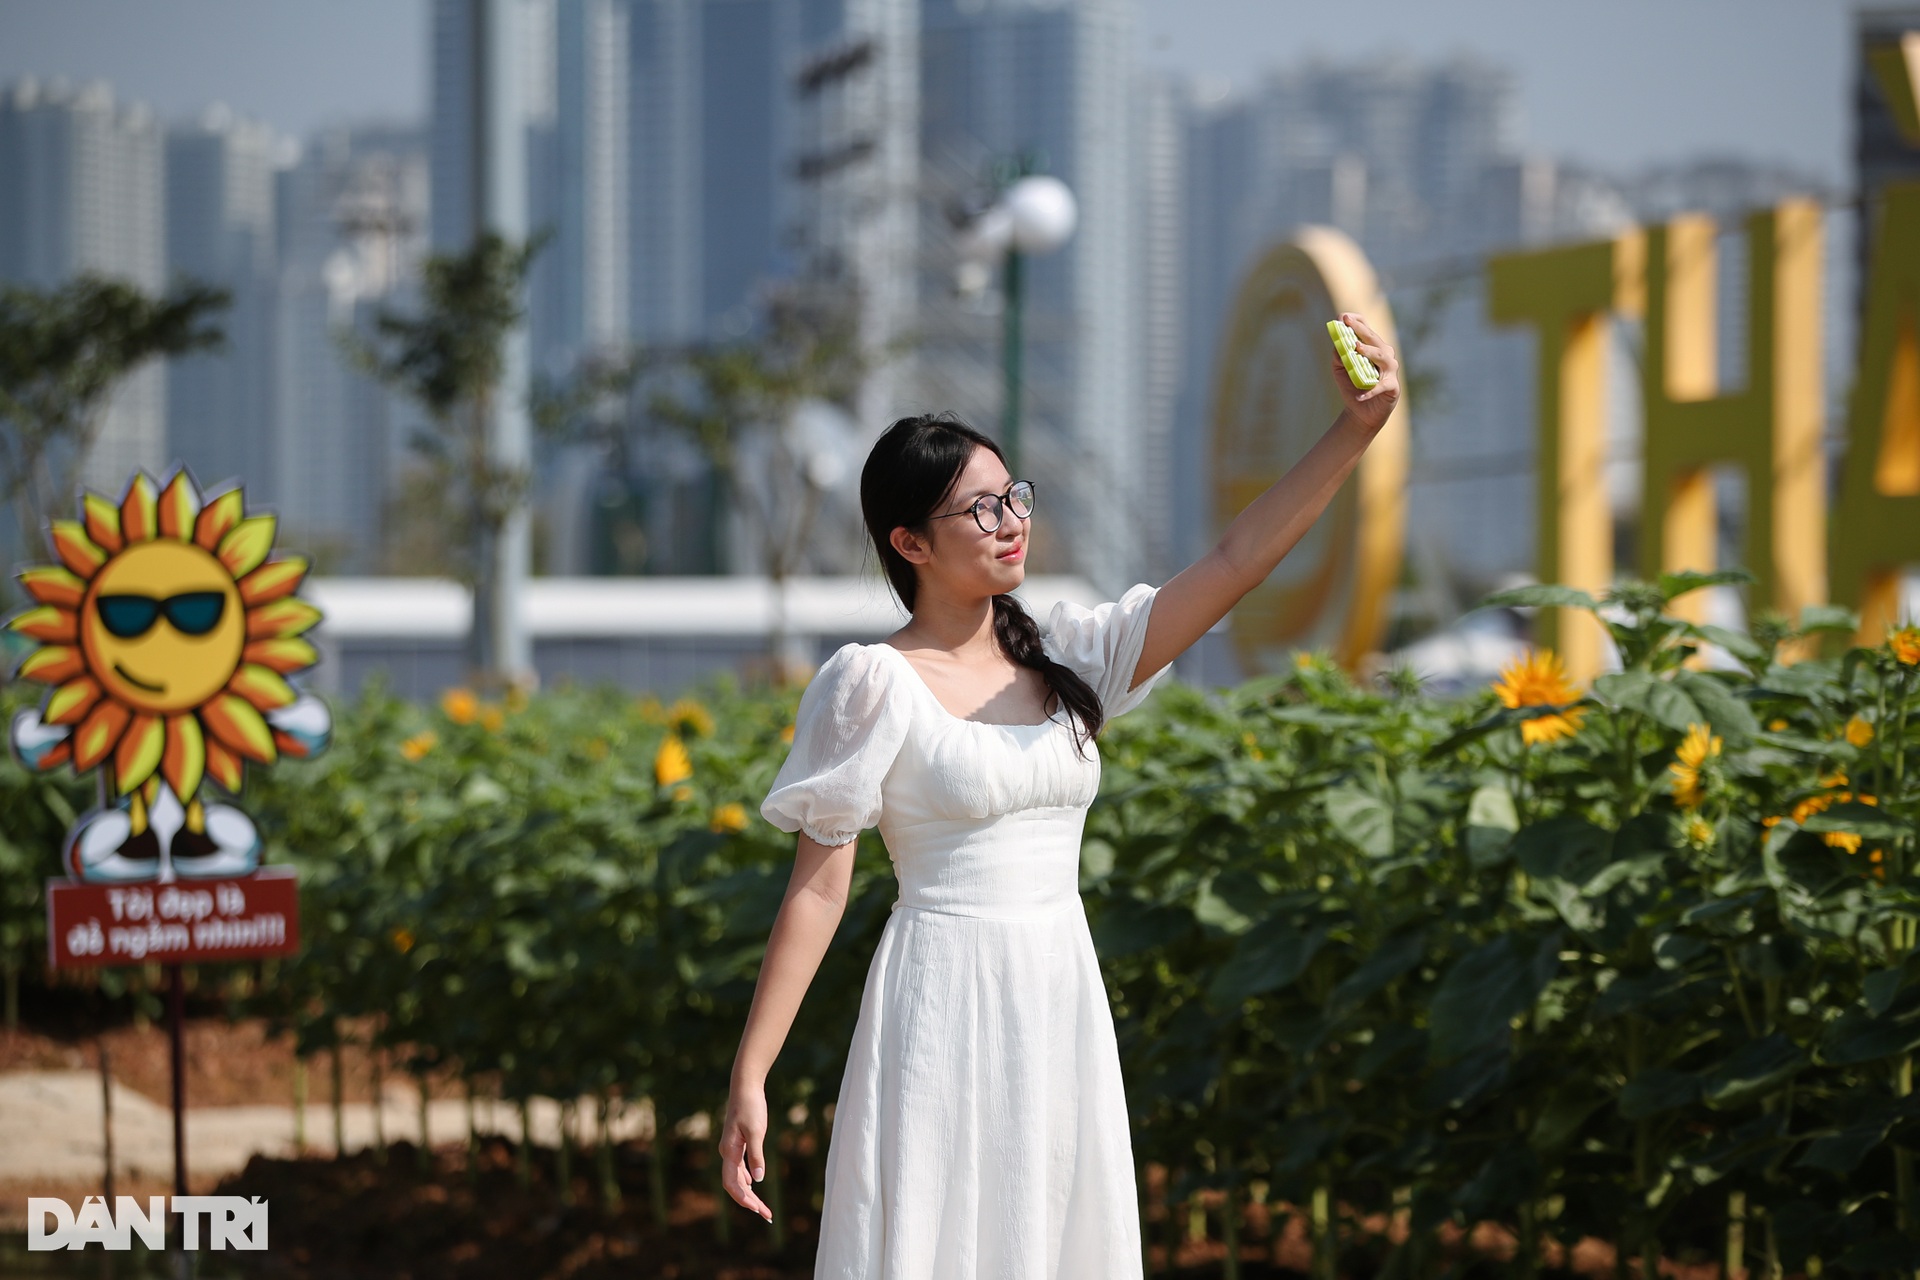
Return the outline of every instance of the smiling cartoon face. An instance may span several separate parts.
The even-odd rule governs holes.
[[[270,514],[248,515],[237,487],[204,499],[184,468],[160,490],[146,474],[135,474],[118,504],[97,493],[83,494],[81,520],[53,520],[48,537],[59,563],[29,567],[19,579],[36,604],[7,620],[8,629],[40,644],[19,663],[17,677],[52,686],[39,715],[47,727],[70,727],[63,748],[40,753],[35,768],[51,768],[69,760],[77,773],[109,767],[114,788],[126,795],[159,774],[183,803],[192,801],[204,775],[232,793],[240,790],[246,761],[270,765],[282,751],[306,755],[299,738],[270,724],[266,717],[297,702],[298,695],[285,677],[313,665],[318,654],[300,635],[320,619],[319,611],[294,595],[309,566],[301,557],[270,558],[276,522]]]
[[[91,668],[108,694],[136,710],[162,714],[177,713],[202,704],[228,684],[239,667],[245,639],[245,616],[233,577],[214,555],[191,543],[159,541],[132,546],[105,565],[90,588],[80,610],[79,637]]]

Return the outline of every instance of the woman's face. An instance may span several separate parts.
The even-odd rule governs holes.
[[[999,457],[988,448],[976,447],[945,501],[933,512],[923,535],[900,549],[917,567],[923,592],[929,586],[943,594],[964,596],[999,595],[1017,588],[1024,579],[1031,520],[1018,517],[1003,506],[1000,524],[992,534],[983,531],[969,510],[979,497],[1004,495],[1013,480]],[[896,531],[896,546],[904,531]]]

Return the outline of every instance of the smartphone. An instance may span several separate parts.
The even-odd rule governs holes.
[[[1379,382],[1379,370],[1358,348],[1359,339],[1352,328],[1337,318],[1327,322],[1327,329],[1342,363],[1355,387],[1364,391],[1373,387]]]

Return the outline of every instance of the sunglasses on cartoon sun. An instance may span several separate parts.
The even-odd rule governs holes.
[[[217,591],[197,591],[178,594],[163,599],[137,594],[115,594],[98,597],[96,604],[102,623],[108,632],[119,638],[131,638],[146,633],[163,614],[173,627],[184,634],[196,636],[207,634],[217,626],[223,614],[226,600],[224,593]]]

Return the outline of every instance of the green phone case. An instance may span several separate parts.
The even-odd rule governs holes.
[[[1337,352],[1354,386],[1364,391],[1373,387],[1379,382],[1379,371],[1365,355],[1358,350],[1358,338],[1354,331],[1339,319],[1327,321],[1327,329]]]

